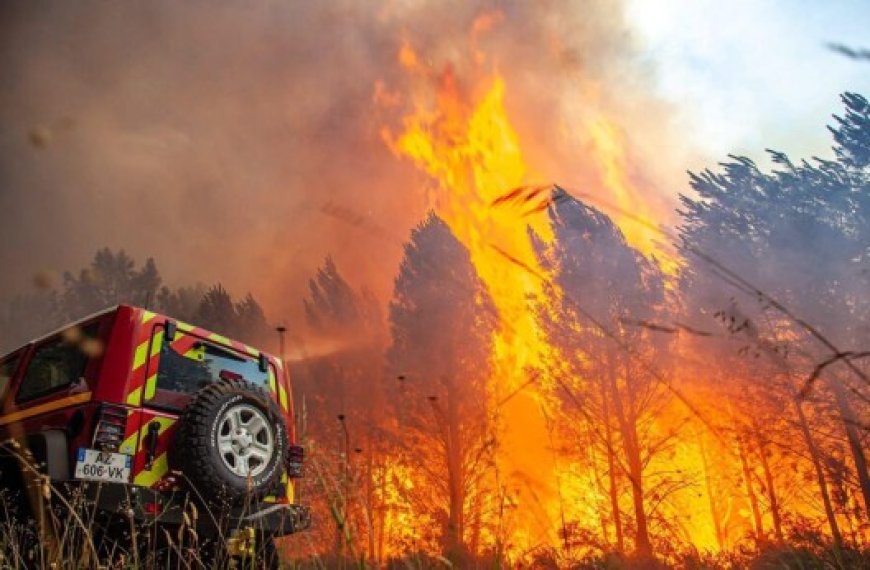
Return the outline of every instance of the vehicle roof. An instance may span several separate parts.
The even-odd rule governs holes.
[[[148,311],[158,316],[178,322],[183,322],[170,316],[143,308],[128,304],[119,304],[98,311],[61,326],[46,334],[41,335],[25,343],[21,344],[4,354],[0,355],[0,361],[25,347],[41,342],[58,334],[70,328],[117,311],[123,308],[128,308],[137,311]],[[277,357],[267,352],[231,339],[219,334],[213,333],[209,339],[210,340],[219,344],[225,344],[215,337],[225,338],[230,341],[231,348],[235,348],[234,344],[241,344],[257,352],[262,353],[268,357],[277,360]],[[193,327],[206,331],[203,327]]]
[[[70,328],[99,317],[109,314],[118,310],[123,305],[117,305],[112,307],[100,310],[61,326],[26,342],[18,345],[13,349],[0,356],[0,360],[4,359],[14,353],[29,345],[41,342]]]

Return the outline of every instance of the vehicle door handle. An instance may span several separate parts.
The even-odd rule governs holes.
[[[146,438],[147,451],[146,462],[144,469],[149,470],[152,468],[153,462],[157,451],[158,437],[160,428],[160,424],[157,422],[151,422],[148,426]]]

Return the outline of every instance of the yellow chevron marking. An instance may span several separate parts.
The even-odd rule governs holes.
[[[135,432],[128,437],[124,440],[119,448],[119,452],[128,454],[133,455],[135,449],[139,434],[139,432]]]
[[[129,405],[138,406],[141,404],[142,391],[142,387],[140,386],[129,393],[126,399],[126,403]]]
[[[193,331],[195,327],[187,323],[186,323],[179,321],[175,324],[177,324],[178,331],[179,330],[183,332],[191,332]]]
[[[222,344],[232,346],[231,341],[227,337],[214,333],[208,336],[209,339],[217,342]]]
[[[144,396],[145,400],[149,400],[153,398],[156,392],[156,386],[157,374],[153,374],[145,381]]]
[[[171,426],[175,423],[175,419],[157,416],[145,423],[137,432],[130,435],[122,444],[122,448],[125,446],[129,446],[130,451],[128,452],[132,453],[136,446],[136,442],[140,440],[144,441],[145,434],[147,436],[148,426],[150,423],[157,422],[159,426],[158,432],[158,436],[162,434]]]
[[[278,389],[279,387],[279,399],[281,407],[284,411],[288,411],[288,402],[287,393],[284,386],[279,384]]]
[[[134,479],[134,484],[146,486],[150,486],[154,484],[168,472],[167,454],[163,453],[154,460],[151,470],[143,470],[138,473]],[[137,434],[133,435],[124,442],[124,445],[129,441],[137,438],[144,443],[148,428],[151,423],[157,422],[159,426],[158,433],[158,437],[162,434],[178,420],[166,417],[157,416],[142,425]]]
[[[163,453],[155,459],[150,470],[141,470],[135,477],[133,483],[136,485],[147,487],[151,487],[161,479],[169,470],[167,453]]]
[[[202,362],[205,360],[206,353],[205,346],[200,344],[199,346],[195,346],[188,350],[183,356],[186,358],[197,361]]]
[[[143,310],[142,313],[142,322],[143,324],[148,322],[154,318],[155,316],[156,318],[156,313],[147,310]]]
[[[40,405],[30,407],[25,409],[0,416],[0,426],[23,420],[36,415],[53,411],[89,401],[91,398],[91,391],[78,394]]]
[[[153,342],[149,339],[137,346],[134,357],[133,368],[134,371],[141,367],[147,362],[149,355],[149,343],[151,343],[150,356],[152,357],[158,355],[162,346],[163,332],[161,328],[154,335]]]
[[[154,397],[156,390],[156,382],[157,376],[155,371],[146,379],[144,390],[144,397],[147,401]],[[164,331],[161,329],[154,333],[151,346],[150,355],[152,358],[159,355],[163,342]]]
[[[153,357],[159,354],[161,350],[163,342],[164,333],[163,329],[159,329],[154,335],[153,340],[151,347],[150,356]]]
[[[144,440],[145,435],[147,435],[148,427],[151,423],[157,422],[159,426],[158,433],[158,437],[163,434],[166,430],[176,422],[177,419],[159,416],[154,416],[139,429],[138,434],[134,434],[131,438],[137,437]]]
[[[270,391],[277,394],[276,383],[276,378],[272,368],[270,367],[268,371],[268,380]]]
[[[138,369],[146,363],[148,355],[148,348],[150,340],[147,340],[142,343],[138,345],[135,352],[132,370],[134,371]]]

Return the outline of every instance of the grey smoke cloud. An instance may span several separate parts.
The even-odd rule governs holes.
[[[347,0],[328,2],[164,2],[4,2],[0,8],[0,63],[5,79],[0,87],[0,233],[0,297],[28,288],[35,273],[80,267],[100,245],[125,249],[136,257],[154,256],[169,284],[220,281],[233,292],[253,291],[274,318],[297,317],[307,278],[330,252],[351,282],[365,282],[383,297],[389,293],[401,251],[398,243],[427,210],[424,176],[392,155],[378,134],[384,125],[397,126],[408,102],[400,96],[390,108],[374,102],[377,81],[400,95],[410,86],[396,56],[402,42],[408,42],[435,74],[450,64],[467,89],[495,68],[506,78],[508,110],[520,133],[536,180],[557,180],[581,186],[592,181],[590,160],[584,152],[583,122],[596,113],[611,114],[631,135],[631,154],[638,164],[634,178],[660,190],[681,170],[678,160],[653,159],[667,133],[668,109],[646,94],[651,74],[638,61],[617,2],[363,2]],[[474,34],[472,22],[483,13],[495,13],[493,25]]]

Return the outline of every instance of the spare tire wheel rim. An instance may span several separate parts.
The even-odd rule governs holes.
[[[274,439],[270,423],[265,413],[258,408],[244,403],[240,403],[227,408],[218,420],[217,445],[219,453],[224,464],[231,472],[240,477],[257,477],[267,468],[275,453]]]

